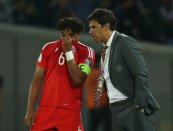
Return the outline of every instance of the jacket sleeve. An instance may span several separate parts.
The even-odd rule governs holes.
[[[128,38],[123,38],[121,44],[121,52],[123,59],[125,62],[128,68],[134,82],[134,96],[135,102],[134,104],[139,106],[139,108],[143,108],[146,107],[147,103],[146,104],[148,95],[145,89],[146,88],[148,88],[148,83],[149,75],[148,70],[145,63],[144,59],[140,51],[140,48],[136,41],[134,39],[127,37]]]

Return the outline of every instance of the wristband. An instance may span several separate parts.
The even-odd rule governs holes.
[[[68,61],[72,60],[73,58],[74,60],[74,56],[72,51],[69,51],[65,53],[66,59]]]

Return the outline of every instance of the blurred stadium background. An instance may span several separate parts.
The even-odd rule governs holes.
[[[118,31],[132,36],[138,40],[141,45],[143,53],[151,74],[150,83],[150,87],[154,95],[155,95],[161,106],[160,111],[155,114],[154,118],[156,122],[157,131],[173,131],[173,62],[173,0],[0,0],[0,75],[4,78],[4,83],[0,91],[0,131],[26,131],[27,129],[24,124],[24,117],[26,109],[28,88],[35,68],[35,63],[39,55],[41,48],[45,43],[59,39],[59,34],[56,29],[56,19],[66,16],[74,16],[78,17],[85,22],[86,26],[85,32],[82,35],[80,41],[92,47],[96,53],[100,53],[100,46],[94,42],[92,38],[88,34],[88,28],[86,20],[87,16],[94,9],[98,7],[110,9],[114,12],[118,20]],[[84,127],[87,120],[85,102],[85,98],[82,107],[82,111]]]

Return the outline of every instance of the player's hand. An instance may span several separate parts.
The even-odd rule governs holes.
[[[73,50],[72,49],[72,39],[69,35],[65,35],[67,36],[62,37],[62,47],[65,53],[66,52]]]
[[[144,108],[140,109],[140,112],[144,113],[144,109],[142,109]],[[138,109],[139,109],[139,106],[137,105],[134,106]]]
[[[30,111],[30,113],[28,110],[25,116],[25,125],[30,128],[31,128],[32,125],[34,120],[34,114],[35,116],[34,111]]]

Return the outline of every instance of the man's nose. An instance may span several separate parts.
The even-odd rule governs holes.
[[[60,39],[63,39],[63,36],[60,36]]]

